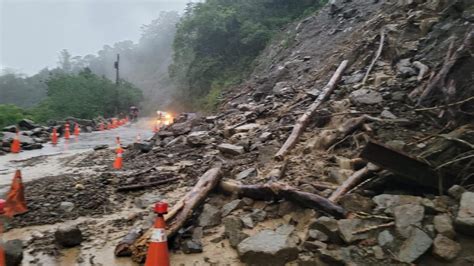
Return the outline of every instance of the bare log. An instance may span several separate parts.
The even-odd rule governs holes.
[[[116,191],[119,192],[133,191],[156,186],[169,183],[170,182],[181,179],[179,178],[181,177],[172,177],[174,178],[170,178],[158,181],[141,184],[135,185],[122,186],[117,188]]]
[[[373,170],[370,166],[365,166],[351,175],[343,184],[336,189],[328,199],[329,199],[329,201],[337,203],[341,197],[347,193],[352,188],[359,184],[362,180],[363,179],[370,174]]]
[[[341,77],[348,64],[348,60],[344,60],[339,66],[336,71],[333,75],[328,83],[323,89],[321,93],[318,97],[310,106],[304,114],[299,118],[297,122],[293,128],[292,132],[286,141],[277,153],[276,152],[275,159],[282,160],[285,155],[296,145],[301,135],[305,129],[310,119],[314,114],[319,107],[328,99],[330,95],[333,91]]]
[[[365,84],[375,64],[381,55],[381,53],[382,53],[385,40],[385,31],[383,27],[382,28],[380,34],[380,42],[379,47],[375,56],[368,68],[366,73],[363,79],[362,84]]]
[[[220,166],[209,169],[204,175],[200,177],[197,183],[190,192],[188,192],[182,200],[178,204],[176,210],[173,209],[165,218],[167,225],[167,236],[171,238],[177,233],[180,228],[182,228],[187,221],[192,215],[194,210],[207,198],[207,196],[219,182],[221,177],[221,166]],[[132,259],[137,262],[142,262],[146,255],[148,243],[152,230],[150,228],[146,233],[135,242],[131,247],[132,255]]]
[[[316,194],[301,191],[291,186],[281,183],[270,183],[262,185],[243,185],[230,181],[220,182],[220,188],[225,192],[235,194],[242,197],[247,197],[258,200],[274,200],[285,199],[303,206],[309,208],[324,212],[338,218],[346,217],[347,213],[342,207]]]

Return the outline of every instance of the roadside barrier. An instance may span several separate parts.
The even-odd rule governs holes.
[[[154,210],[157,216],[152,234],[150,239],[150,243],[148,248],[145,266],[168,266],[170,265],[168,248],[166,232],[165,230],[166,226],[164,215],[167,214],[168,204],[164,202],[157,202],[155,206]]]

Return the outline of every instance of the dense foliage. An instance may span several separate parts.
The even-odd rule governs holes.
[[[141,91],[128,82],[122,80],[118,86],[107,78],[99,77],[86,68],[86,69],[77,74],[66,74],[68,73],[57,74],[46,82],[48,88],[47,99],[36,108],[34,109],[33,114],[36,120],[59,119],[64,118],[66,115],[81,118],[93,118],[100,115],[108,117],[116,114],[116,112],[122,112],[126,113],[131,105],[138,105],[143,98]]]
[[[24,110],[14,105],[10,104],[0,104],[0,127],[4,128],[3,127],[16,124],[18,121],[24,118],[28,115]]]
[[[170,68],[170,72],[173,78],[179,85],[181,99],[196,103],[195,99],[205,100],[205,105],[212,104],[220,88],[238,82],[250,72],[252,62],[265,47],[274,34],[280,30],[282,26],[320,7],[323,1],[319,0],[258,0],[206,0],[208,1],[188,5],[185,13],[178,25],[174,45],[174,62]]]

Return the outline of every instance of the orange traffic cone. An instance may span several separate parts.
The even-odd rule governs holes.
[[[66,139],[70,139],[70,127],[69,123],[66,123],[65,126],[64,138]]]
[[[12,217],[15,215],[24,213],[28,211],[28,209],[26,205],[26,201],[24,195],[24,189],[21,176],[21,171],[17,170],[13,179],[9,193],[8,193],[4,209],[6,217]]]
[[[79,136],[80,130],[78,123],[75,123],[74,131],[74,135],[77,136]]]
[[[116,158],[113,165],[113,168],[117,169],[121,169],[123,165],[123,150],[121,146],[120,139],[118,136],[116,140],[117,145],[116,152]]]
[[[55,145],[58,143],[58,138],[57,129],[55,128],[53,128],[53,131],[51,137],[52,144]]]
[[[19,131],[17,130],[16,134],[11,144],[10,151],[13,153],[19,153],[21,150],[21,145],[19,137]]]
[[[162,202],[158,202],[155,206],[154,210],[157,214],[157,217],[152,234],[150,238],[150,243],[148,248],[145,266],[168,266],[170,265],[168,249],[166,233],[165,232],[166,223],[165,222],[164,216],[167,212],[168,207],[167,203]]]
[[[155,124],[153,129],[153,133],[157,133],[159,130],[157,125]]]

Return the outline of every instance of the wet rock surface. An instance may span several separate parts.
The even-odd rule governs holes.
[[[59,228],[58,228],[54,235],[56,243],[64,247],[73,247],[79,245],[80,245],[83,240],[82,232],[81,231],[77,226],[63,226]]]

